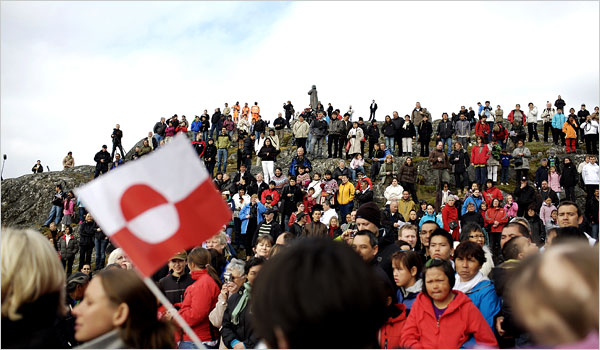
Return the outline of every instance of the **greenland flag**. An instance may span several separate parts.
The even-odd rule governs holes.
[[[147,277],[151,275],[179,251],[199,245],[222,229],[223,225],[231,220],[231,212],[215,187],[206,169],[199,159],[185,136],[179,135],[165,146],[137,160],[118,168],[75,190],[76,194],[81,200],[108,237],[123,249],[142,274]]]

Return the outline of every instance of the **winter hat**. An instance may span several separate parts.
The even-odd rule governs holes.
[[[381,212],[378,206],[373,202],[369,202],[360,206],[356,214],[356,219],[361,218],[366,220],[374,224],[379,228],[381,225]]]

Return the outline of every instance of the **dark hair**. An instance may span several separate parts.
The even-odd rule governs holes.
[[[565,201],[561,201],[560,205],[558,206],[557,211],[560,207],[565,206],[574,206],[576,207],[578,216],[582,216],[582,213],[580,208],[578,204],[572,201],[568,200],[563,200]]]
[[[158,320],[156,316],[158,311],[158,304],[154,295],[133,270],[115,269],[105,269],[97,274],[95,278],[99,278],[107,298],[116,305],[123,303],[127,304],[129,311],[127,319],[124,324],[119,327],[119,336],[127,345],[133,348],[175,348],[172,325]]]
[[[261,257],[251,257],[245,264],[244,269],[245,275],[248,275],[249,272],[252,267],[258,266],[263,264],[266,262],[265,258]]]
[[[434,232],[432,232],[429,238],[430,243],[431,242],[432,238],[436,236],[441,236],[445,238],[448,242],[448,244],[452,247],[454,241],[451,234],[447,231],[441,228],[437,228]]]
[[[392,267],[394,263],[401,263],[405,268],[409,270],[416,266],[417,272],[416,276],[418,279],[421,274],[423,268],[423,264],[422,260],[420,256],[417,252],[413,251],[397,251],[393,253],[391,258],[392,262]]]
[[[464,241],[459,244],[454,251],[454,260],[461,258],[462,259],[467,259],[471,257],[476,259],[479,263],[480,267],[486,262],[485,254],[482,247],[478,244],[474,242],[468,241]]]
[[[588,239],[583,232],[578,227],[570,226],[568,227],[563,227],[557,228],[557,235],[552,241],[552,245],[580,240],[588,243]]]
[[[483,230],[479,224],[473,222],[469,222],[462,227],[461,232],[459,236],[459,241],[461,242],[468,241],[469,239],[469,235],[473,232],[483,232]]]
[[[507,260],[514,259],[518,259],[518,256],[521,251],[519,246],[518,243],[518,239],[524,237],[515,236],[517,237],[513,237],[508,241],[507,241],[502,249],[502,254],[506,261]]]
[[[520,223],[517,221],[513,222],[511,222],[504,226],[503,230],[507,228],[515,227],[517,230],[523,237],[531,239],[531,235],[528,228],[524,225]]]
[[[274,329],[279,328],[287,340],[289,348],[310,348],[317,344],[324,348],[361,348],[378,347],[377,332],[386,320],[384,292],[371,270],[349,246],[328,240],[316,239],[307,239],[301,241],[273,257],[264,267],[253,288],[253,297],[250,302],[256,320],[254,324],[258,336],[264,339],[268,347],[280,347]],[[333,333],[341,336],[332,337]]]
[[[196,247],[188,254],[187,259],[187,263],[191,262],[195,265],[202,269],[206,269],[209,275],[217,284],[221,289],[222,284],[220,279],[214,267],[210,265],[211,260],[212,258],[210,253],[207,249],[200,247]]]
[[[406,245],[410,246],[411,245],[407,242],[403,240],[399,239],[400,240],[396,240],[395,243],[397,246],[401,248],[402,246],[406,246]]]
[[[448,278],[450,289],[454,288],[455,280],[455,272],[450,262],[439,258],[435,258],[427,261],[427,262],[423,271],[423,281],[422,290],[423,294],[431,298],[428,293],[426,287],[426,274],[429,269],[436,268],[440,268]]]
[[[378,245],[378,241],[377,238],[371,231],[367,230],[361,230],[357,232],[355,236],[368,236],[371,247],[374,247]]]
[[[294,234],[293,234],[289,232],[283,232],[285,233],[281,233],[278,237],[283,237],[283,241],[284,245],[288,245],[293,242],[293,241],[295,238]]]

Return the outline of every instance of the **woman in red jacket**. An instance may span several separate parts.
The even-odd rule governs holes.
[[[456,207],[455,208],[455,203],[458,198],[454,195],[450,195],[446,204],[442,209],[442,218],[443,226],[444,230],[450,232],[454,240],[457,241],[459,240],[460,226],[459,228],[458,211]]]
[[[210,312],[216,305],[220,291],[221,286],[221,282],[214,268],[210,265],[211,257],[210,252],[206,249],[199,247],[193,249],[188,256],[188,266],[191,272],[191,277],[196,281],[186,289],[179,313],[194,331],[206,347],[214,348],[217,344],[219,337],[219,331],[211,325],[208,317]],[[183,341],[179,343],[179,348],[196,348],[188,335],[184,334]]]
[[[478,135],[476,139],[477,144],[472,147],[471,154],[471,163],[475,169],[475,173],[476,177],[475,182],[479,185],[479,189],[484,188],[484,184],[487,179],[487,162],[491,154],[489,147],[483,143],[484,138]]]
[[[434,348],[459,349],[472,335],[478,346],[497,347],[497,343],[493,332],[481,313],[468,297],[464,293],[451,289],[455,282],[455,274],[449,262],[441,259],[432,259],[427,262],[424,273],[423,291],[419,295],[413,305],[403,330],[401,338],[401,346],[408,348]]]
[[[482,137],[484,144],[486,144],[488,140],[490,132],[490,127],[486,120],[486,116],[484,114],[476,124],[475,127],[475,133],[476,137]]]
[[[501,201],[497,198],[493,198],[491,206],[486,212],[484,218],[485,225],[489,228],[489,233],[490,247],[492,251],[494,258],[498,258],[500,255],[500,241],[501,233],[504,227],[508,221],[508,217],[505,209],[501,205]]]

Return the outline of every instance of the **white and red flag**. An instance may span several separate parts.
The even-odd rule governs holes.
[[[150,276],[176,253],[200,244],[218,232],[231,218],[231,212],[215,187],[206,169],[199,159],[185,136],[179,135],[165,146],[135,161],[118,168],[77,189],[76,194],[108,237],[123,249],[144,276]]]

